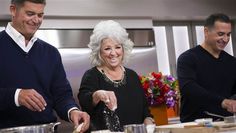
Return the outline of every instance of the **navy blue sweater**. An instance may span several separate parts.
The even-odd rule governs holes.
[[[73,98],[71,86],[66,78],[66,75],[62,64],[61,57],[57,49],[45,42],[39,39],[36,41],[30,51],[26,53],[17,45],[5,31],[1,31],[0,34],[0,128],[4,128],[8,127],[25,125],[38,124],[52,122],[56,122],[56,117],[52,110],[55,109],[58,115],[63,119],[68,121],[67,111],[72,107],[77,106]],[[41,112],[34,112],[22,106],[16,107],[14,100],[14,95],[17,88],[27,88],[34,89],[43,96],[47,103],[46,109]]]

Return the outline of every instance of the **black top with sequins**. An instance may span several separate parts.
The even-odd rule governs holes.
[[[104,75],[95,67],[93,67],[85,72],[82,79],[80,88],[78,96],[79,100],[81,106],[84,111],[88,112],[91,118],[91,126],[92,130],[99,130],[106,129],[108,128],[106,124],[104,119],[104,115],[103,110],[104,112],[105,104],[102,102],[98,103],[96,107],[93,106],[92,101],[92,93],[98,90],[105,90],[114,91],[115,94],[117,98],[117,108],[115,112],[119,118],[121,128],[125,125],[132,124],[139,124],[143,123],[143,122],[146,117],[150,117],[151,115],[149,111],[147,102],[138,76],[137,73],[130,69],[126,68],[125,69],[125,84],[122,84],[118,86],[114,86],[112,83],[108,82],[106,78],[104,78]]]

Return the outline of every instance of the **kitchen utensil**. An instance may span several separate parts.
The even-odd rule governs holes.
[[[80,133],[81,130],[83,125],[85,124],[83,123],[80,124],[74,129],[73,133]]]
[[[56,122],[56,123],[43,124],[37,125],[24,126],[16,127],[1,129],[0,128],[0,133],[54,133],[55,131],[55,127],[60,124],[60,122]]]
[[[133,124],[129,125],[125,125],[124,128],[124,133],[147,133],[147,132],[146,128],[144,124]]]
[[[147,133],[154,133],[156,126],[155,124],[150,124],[146,125],[146,127]]]
[[[91,133],[111,133],[111,131],[109,130],[100,130],[96,131],[92,131]]]
[[[209,111],[205,111],[206,114],[211,116],[220,117],[218,118],[223,118],[225,123],[236,123],[236,115],[230,116],[225,117],[225,116],[220,115],[208,112]]]

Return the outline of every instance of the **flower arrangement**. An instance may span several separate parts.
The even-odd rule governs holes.
[[[173,77],[169,75],[162,75],[161,71],[157,73],[153,72],[146,76],[140,76],[140,80],[143,88],[145,92],[145,95],[148,101],[148,104],[151,106],[159,105],[165,103],[169,109],[169,107],[174,107],[177,102],[179,97],[178,88],[178,81]]]

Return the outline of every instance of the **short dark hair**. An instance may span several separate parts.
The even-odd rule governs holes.
[[[214,14],[213,14],[208,17],[207,18],[205,21],[205,22],[204,26],[210,28],[212,28],[214,25],[216,21],[218,21],[226,23],[231,23],[232,25],[232,20],[229,18],[230,17],[222,13],[216,13]]]
[[[11,0],[11,4],[19,5],[20,6],[24,4],[24,2],[28,1],[29,2],[40,4],[45,4],[46,6],[46,0]]]

